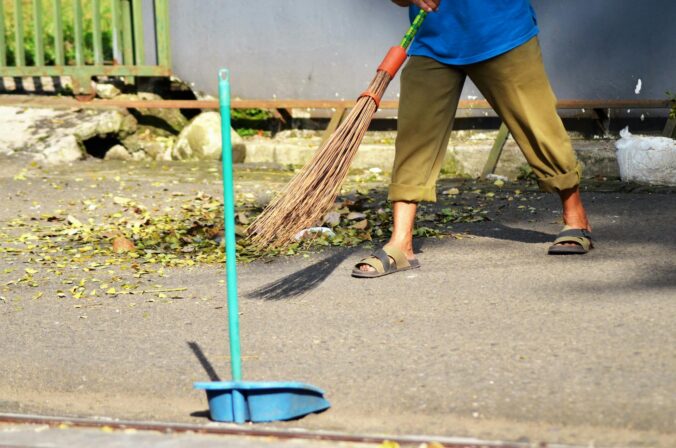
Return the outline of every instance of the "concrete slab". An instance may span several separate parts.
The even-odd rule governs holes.
[[[422,270],[364,282],[348,276],[353,264],[368,251],[364,248],[332,248],[303,256],[278,258],[240,266],[241,312],[245,378],[252,380],[304,381],[327,389],[332,409],[299,421],[263,426],[275,428],[302,428],[365,433],[457,436],[531,443],[545,442],[603,446],[676,446],[676,333],[674,327],[676,288],[676,196],[672,191],[599,184],[583,193],[598,240],[598,248],[585,257],[550,257],[544,254],[561,225],[556,198],[534,193],[521,209],[515,202],[495,202],[490,221],[452,226],[463,238],[417,239]],[[211,265],[166,269],[163,275],[148,275],[139,280],[145,287],[184,288],[168,297],[129,295],[81,301],[57,297],[63,279],[44,272],[35,273],[39,286],[10,283],[42,255],[28,251],[19,255],[4,253],[0,259],[0,379],[0,412],[32,413],[208,423],[206,399],[191,387],[194,381],[229,377],[223,266]],[[221,193],[217,173],[194,171],[195,165],[176,165],[176,172],[151,167],[86,162],[61,169],[40,170],[19,159],[6,159],[0,175],[4,207],[0,211],[3,233],[17,217],[26,220],[59,207],[65,215],[82,209],[83,200],[121,195],[159,205],[168,194]],[[113,265],[89,273],[74,265],[69,273],[122,283],[134,280],[132,270]],[[255,192],[268,191],[281,182],[265,183],[250,179],[240,185]]]

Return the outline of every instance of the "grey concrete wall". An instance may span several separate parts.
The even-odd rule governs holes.
[[[233,0],[171,0],[173,58],[175,73],[199,89],[215,95],[218,67],[231,68],[233,95],[245,98],[352,99],[362,91],[373,76],[376,67],[389,47],[398,43],[408,24],[407,10],[395,6],[386,0],[259,0],[246,2]],[[555,89],[560,98],[664,98],[666,89],[676,90],[676,0],[532,0],[538,15],[545,62]],[[464,92],[465,96],[481,96],[470,83]],[[396,98],[399,84],[394,82],[388,93],[388,98]],[[634,93],[639,78],[643,86],[639,96]]]

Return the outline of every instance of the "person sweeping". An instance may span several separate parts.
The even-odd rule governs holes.
[[[411,17],[415,17],[421,9],[429,13],[408,52],[410,57],[402,71],[395,158],[388,198],[393,204],[393,231],[389,242],[380,250],[356,263],[351,275],[364,278],[377,277],[421,266],[413,253],[412,237],[418,203],[422,201],[436,201],[436,183],[447,148],[459,100],[466,78],[470,78],[506,125],[532,169],[542,191],[558,193],[562,203],[564,227],[549,249],[548,254],[584,254],[593,248],[591,229],[581,198],[579,188],[581,168],[556,108],[557,101],[544,68],[538,37],[538,28],[534,11],[529,0],[391,0],[398,5],[410,8]]]

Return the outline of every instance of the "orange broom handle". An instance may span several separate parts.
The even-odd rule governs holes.
[[[410,45],[421,26],[427,15],[427,11],[421,10],[418,14],[405,35],[400,45],[391,48],[381,63],[378,69],[386,72],[393,78],[405,61],[407,57],[406,51]]]

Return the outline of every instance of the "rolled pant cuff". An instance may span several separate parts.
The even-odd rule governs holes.
[[[546,178],[538,179],[538,183],[541,190],[547,192],[557,192],[573,188],[579,185],[582,172],[582,166],[578,163],[575,169],[566,173]]]
[[[391,201],[421,202],[423,201],[436,202],[436,190],[434,186],[430,187],[426,187],[398,184],[390,184],[388,198]]]

